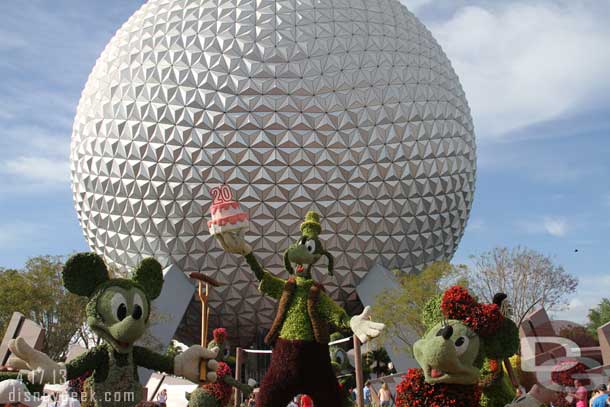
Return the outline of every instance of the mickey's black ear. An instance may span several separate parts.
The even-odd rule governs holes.
[[[153,258],[144,258],[138,265],[134,271],[132,280],[142,286],[149,300],[154,300],[160,295],[163,285],[163,278],[162,267],[158,261]]]
[[[68,291],[76,295],[90,297],[94,292],[98,286],[109,280],[108,270],[102,258],[95,253],[91,252],[79,253],[72,256],[68,259],[63,268],[62,274],[63,284]]]
[[[507,298],[507,294],[500,292],[494,295],[492,303],[497,305],[500,306],[503,300]]]

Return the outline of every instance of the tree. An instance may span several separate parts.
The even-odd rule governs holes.
[[[589,322],[586,327],[590,334],[597,338],[597,328],[605,324],[610,321],[610,299],[604,297],[596,307],[589,310],[588,317]]]
[[[30,259],[26,262],[24,270],[1,270],[0,275],[0,290],[3,294],[0,300],[0,328],[4,333],[12,315],[16,311],[20,312],[38,324],[45,329],[45,334],[43,351],[55,360],[62,360],[66,355],[68,347],[76,333],[82,325],[85,319],[85,313],[86,299],[69,293],[63,286],[61,275],[64,259],[59,256],[39,256]]]
[[[78,329],[72,339],[73,343],[78,344],[86,349],[91,349],[101,344],[103,339],[93,332],[93,331],[85,321]]]
[[[421,273],[414,273],[408,274],[395,271],[399,284],[397,288],[385,290],[376,297],[372,310],[375,319],[386,324],[386,328],[382,333],[380,341],[390,338],[395,339],[398,350],[412,353],[412,345],[417,339],[425,334],[427,328],[422,321],[421,313],[425,305],[430,298],[440,295],[445,288],[452,283],[456,283],[457,278],[465,273],[461,271],[466,266],[454,266],[446,262],[436,262],[425,268]],[[463,277],[457,284],[466,285]]]
[[[24,295],[24,291],[27,289],[28,283],[24,275],[17,270],[13,269],[2,269],[0,272],[0,291],[3,295],[0,295],[0,331],[3,335],[7,328],[11,318],[14,312],[18,312],[27,315],[30,308],[29,304],[30,300],[29,295]]]
[[[574,292],[579,281],[567,272],[563,267],[555,264],[552,258],[529,248],[518,246],[512,249],[504,247],[498,247],[477,256],[470,256],[474,261],[474,268],[466,270],[466,275],[471,284],[469,288],[482,302],[492,302],[494,295],[499,292],[507,294],[513,309],[513,319],[517,322],[521,321],[527,312],[536,304],[543,306],[548,310],[558,309],[566,304],[566,296]]]
[[[364,354],[364,359],[363,363],[368,367],[368,369],[378,377],[385,376],[389,374],[390,370],[389,365],[391,361],[387,352],[385,348],[381,347],[370,351]]]

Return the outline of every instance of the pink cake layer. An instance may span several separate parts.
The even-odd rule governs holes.
[[[215,215],[216,212],[231,209],[239,209],[239,203],[236,201],[230,201],[228,202],[224,202],[216,204],[213,204],[210,209],[212,215]]]
[[[233,215],[224,217],[219,217],[219,218],[208,221],[208,225],[209,229],[212,225],[220,226],[224,226],[228,224],[234,224],[248,220],[248,214],[244,212]]]

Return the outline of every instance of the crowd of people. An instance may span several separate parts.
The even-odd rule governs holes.
[[[581,380],[575,379],[574,382],[574,391],[567,394],[566,399],[572,407],[610,407],[610,402],[609,398],[610,394],[609,387],[610,389],[610,378],[607,384],[598,384],[590,393]]]
[[[364,402],[366,407],[391,407],[395,405],[393,395],[387,383],[384,382],[377,393],[378,404],[372,396],[372,386],[370,382],[367,382],[363,388],[363,394]],[[294,397],[293,399],[286,407],[315,407],[312,398],[305,394]],[[241,407],[256,407],[256,391],[245,401],[241,405]],[[355,401],[357,397],[357,392],[355,388],[349,391]]]
[[[372,384],[367,381],[363,388],[363,397],[365,406],[370,407],[390,407],[394,405],[394,397],[387,383],[383,382],[381,387],[376,394],[377,397],[375,399],[373,396]],[[353,400],[357,400],[357,389],[350,390]]]

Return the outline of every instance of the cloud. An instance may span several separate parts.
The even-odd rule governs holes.
[[[416,13],[422,8],[431,4],[433,0],[402,0],[402,2],[411,12]]]
[[[0,50],[6,50],[17,49],[22,48],[27,46],[28,44],[26,40],[20,36],[12,32],[0,28]]]
[[[555,217],[548,216],[537,220],[522,220],[517,223],[520,228],[521,229],[528,233],[535,234],[548,234],[548,235],[561,238],[566,236],[568,231],[570,228],[568,221],[564,218],[560,217]]]
[[[495,143],[482,143],[478,146],[477,157],[477,165],[479,169],[488,173],[493,172],[510,173],[513,177],[520,178],[525,177],[537,183],[560,186],[564,189],[566,184],[582,183],[598,179],[605,179],[607,175],[606,162],[603,157],[597,158],[598,155],[588,152],[597,148],[597,144],[592,146],[582,141],[560,144],[553,140],[548,140],[543,143],[534,144],[529,140],[518,140],[513,138],[510,143],[502,141]]]
[[[592,303],[590,304],[584,303],[581,299],[577,298],[572,298],[569,302],[567,306],[559,311],[551,312],[550,315],[552,319],[569,321],[584,325],[586,322],[586,318],[589,309],[596,305]]]
[[[61,160],[54,160],[46,157],[34,156],[21,156],[14,159],[7,160],[2,166],[3,172],[19,177],[21,177],[38,182],[55,184],[56,183],[63,184],[69,182],[69,162],[67,159]]]
[[[479,218],[474,218],[469,221],[467,226],[469,231],[478,231],[485,230],[486,226],[486,225],[483,219]]]
[[[590,309],[595,307],[601,302],[602,298],[609,297],[608,292],[610,292],[610,276],[606,275],[588,275],[579,277],[579,284],[573,298],[568,302],[568,306],[563,310],[552,313],[552,316],[556,319],[562,319],[583,324],[587,323],[587,316]]]
[[[606,100],[610,85],[607,69],[610,64],[610,27],[607,23],[606,12],[599,12],[605,2],[560,2],[542,1],[534,3],[510,2],[492,2],[477,6],[460,7],[449,19],[429,24],[431,30],[451,60],[462,82],[474,116],[478,135],[482,138],[497,138],[511,131],[595,106],[601,99]]]
[[[551,235],[557,237],[565,237],[568,228],[567,223],[564,219],[554,218],[550,218],[548,217],[544,219],[544,226],[547,232]]]
[[[3,249],[14,248],[21,248],[24,244],[28,244],[40,234],[41,230],[41,225],[33,224],[25,222],[15,222],[13,223],[0,224],[0,245]]]
[[[0,175],[3,179],[0,189],[0,193],[14,193],[18,194],[58,187],[64,185],[69,185],[69,148],[70,140],[69,133],[62,135],[63,132],[56,133],[49,129],[35,124],[9,126],[4,130],[3,137],[0,141],[0,151],[2,151],[0,163]]]
[[[0,74],[4,80],[0,84],[0,122],[2,126],[0,145],[0,200],[14,199],[16,195],[52,190],[58,191],[58,186],[69,186],[68,160],[71,129],[77,103],[88,74],[104,46],[119,26],[143,1],[126,2],[118,0],[102,5],[84,2],[72,2],[71,6],[60,10],[46,1],[32,0],[15,6],[0,1],[0,51],[6,51],[0,61]]]

